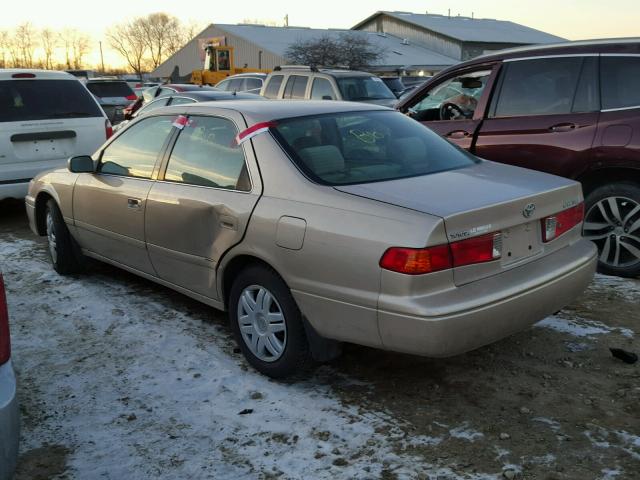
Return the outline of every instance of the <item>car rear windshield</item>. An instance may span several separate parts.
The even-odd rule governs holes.
[[[460,168],[474,164],[478,159],[455,147],[421,124],[398,112],[388,111],[361,111],[294,118],[277,121],[273,130],[276,138],[303,172],[315,182],[330,185],[342,185],[374,182],[423,175]]]
[[[371,76],[360,76],[356,77],[340,77],[336,78],[338,86],[344,100],[353,101],[378,100],[383,99],[395,99],[395,96],[379,77]]]
[[[0,122],[11,122],[66,118],[93,117],[102,117],[103,113],[98,105],[80,82],[75,80],[8,80],[0,81]]]
[[[87,87],[89,91],[98,97],[127,97],[134,94],[134,93],[130,86],[125,82],[97,82],[93,83],[88,83]]]

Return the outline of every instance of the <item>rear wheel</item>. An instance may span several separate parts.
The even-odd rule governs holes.
[[[585,218],[583,230],[584,237],[595,242],[599,251],[599,259],[598,270],[603,273],[627,277],[635,277],[640,275],[640,186],[634,183],[618,182],[596,188],[587,195],[585,202]]]
[[[49,199],[46,205],[45,220],[46,231],[49,254],[54,268],[58,273],[63,275],[76,273],[81,269],[79,260],[76,252],[77,248],[71,235],[65,223],[59,208],[53,199]]]
[[[243,270],[234,281],[230,294],[229,313],[231,325],[240,348],[249,363],[260,372],[274,378],[282,378],[302,372],[311,362],[311,356],[301,314],[286,284],[274,271],[266,267],[256,265]]]

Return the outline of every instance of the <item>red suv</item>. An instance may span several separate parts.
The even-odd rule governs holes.
[[[398,108],[454,143],[482,158],[543,171],[578,180],[582,183],[585,196],[584,236],[597,243],[600,253],[599,271],[622,276],[640,276],[640,39],[615,40],[578,42],[506,50],[457,65],[442,72],[399,103]]]

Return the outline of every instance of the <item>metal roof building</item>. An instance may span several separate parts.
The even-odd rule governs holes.
[[[169,77],[177,65],[180,76],[187,76],[194,70],[203,68],[203,43],[206,38],[223,37],[226,44],[234,47],[235,65],[239,67],[270,69],[278,65],[286,64],[285,53],[289,46],[298,42],[326,36],[354,35],[367,37],[371,44],[383,51],[382,58],[368,69],[377,73],[394,73],[400,70],[429,73],[438,71],[458,63],[458,59],[431,50],[425,46],[392,34],[354,30],[318,29],[299,27],[274,27],[258,25],[249,25],[211,24],[150,74],[154,77]]]
[[[469,17],[390,11],[379,11],[354,26],[354,30],[384,33],[407,39],[441,54],[463,61],[494,50],[533,44],[558,43],[566,39],[512,22],[492,19],[482,19]]]

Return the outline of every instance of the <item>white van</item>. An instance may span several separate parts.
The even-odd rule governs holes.
[[[65,166],[68,157],[80,155],[92,155],[112,133],[112,127],[105,114],[93,96],[77,78],[68,73],[42,70],[0,69],[0,200],[6,198],[22,198],[26,195],[29,181],[41,171]]]

